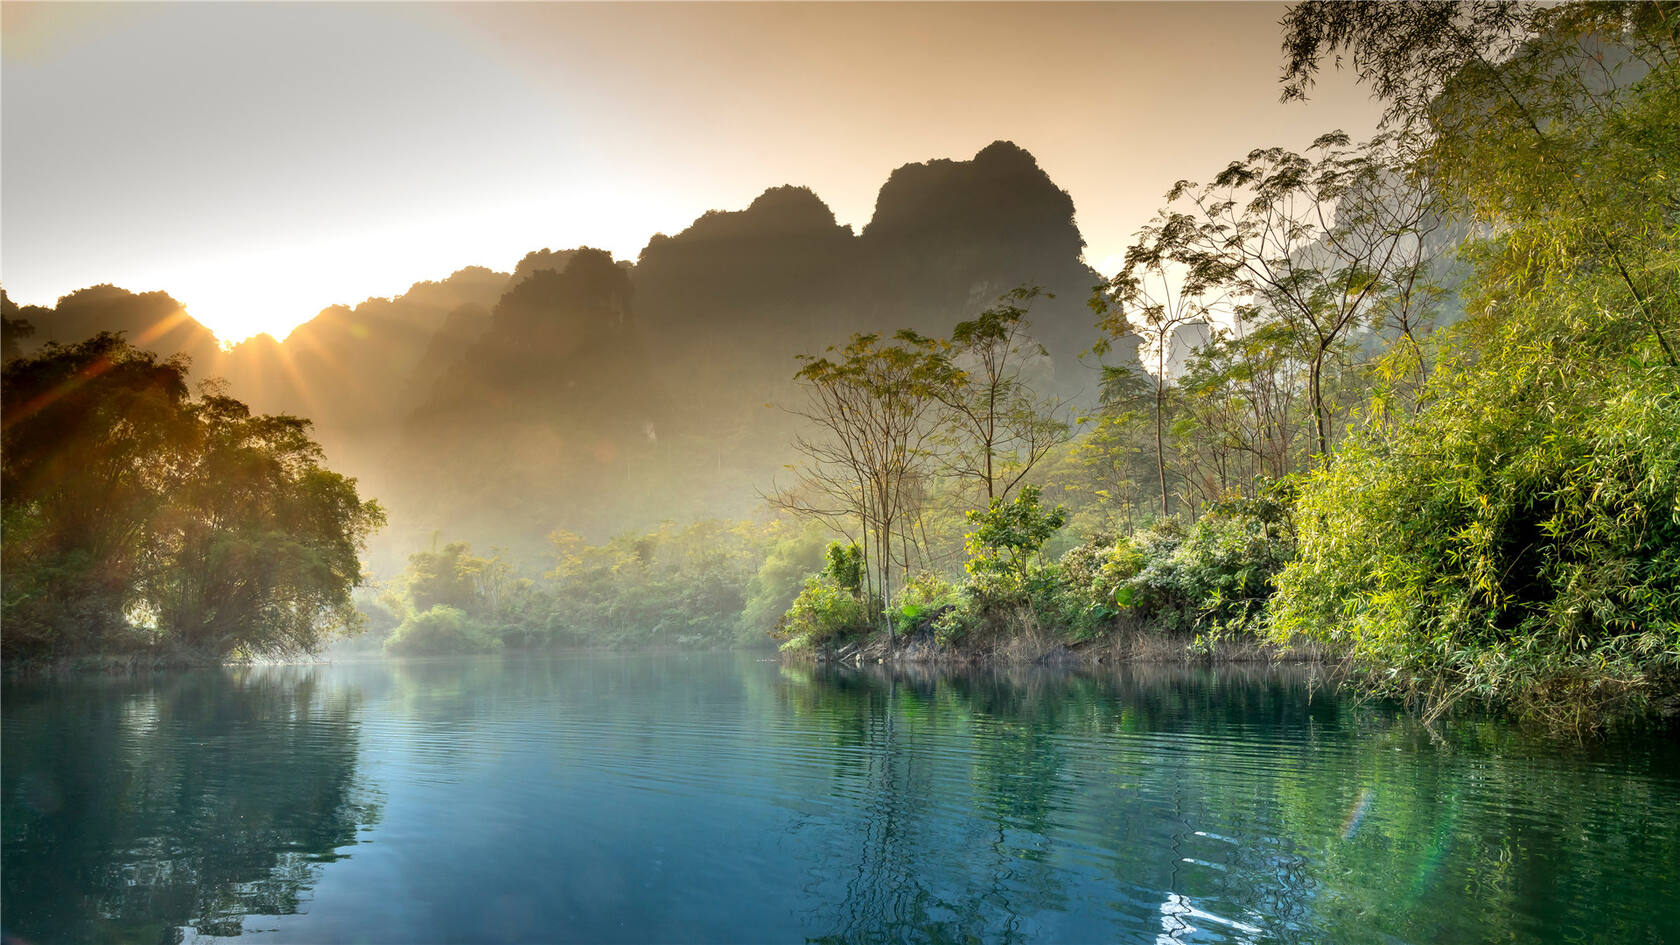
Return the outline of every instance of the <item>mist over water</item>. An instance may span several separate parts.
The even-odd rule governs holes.
[[[1680,927],[1672,811],[1680,804],[1680,747],[1662,740],[1561,750],[1499,726],[1457,721],[1431,729],[1376,705],[1355,706],[1294,671],[1149,668],[1092,674],[1030,669],[958,673],[841,671],[722,656],[645,655],[264,667],[116,682],[87,679],[7,684],[4,707],[4,924],[22,941],[195,941],[236,934],[249,941],[1064,941],[1311,942],[1643,941]]]

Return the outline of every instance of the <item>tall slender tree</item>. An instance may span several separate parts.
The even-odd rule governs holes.
[[[1143,350],[1153,354],[1156,369],[1147,373],[1153,401],[1154,441],[1161,519],[1171,517],[1166,461],[1165,427],[1169,393],[1173,383],[1167,366],[1177,329],[1210,318],[1209,296],[1219,288],[1207,280],[1205,270],[1184,271],[1176,265],[1174,255],[1197,222],[1183,213],[1162,212],[1139,232],[1136,240],[1127,250],[1123,268],[1093,299],[1093,309],[1099,313],[1099,326],[1108,338],[1118,339],[1130,333],[1141,337]],[[1106,342],[1098,345],[1099,352],[1109,348]]]
[[[867,593],[871,620],[885,622],[891,640],[894,631],[884,606],[890,600],[895,559],[894,539],[901,543],[895,558],[907,566],[912,538],[905,524],[913,518],[938,428],[939,395],[953,384],[952,371],[937,341],[904,330],[888,344],[877,334],[857,334],[845,347],[819,356],[802,356],[805,363],[796,375],[807,396],[806,404],[792,412],[809,421],[816,433],[797,435],[794,445],[803,458],[796,488],[777,493],[777,502],[791,511],[820,518],[847,533],[855,522],[866,550]]]
[[[1035,391],[1025,373],[1031,359],[1050,357],[1044,347],[1030,340],[1028,314],[1031,303],[1043,293],[1040,288],[1023,286],[1001,296],[997,305],[953,327],[947,354],[952,368],[945,373],[950,382],[938,393],[946,409],[952,449],[942,453],[942,470],[961,481],[974,484],[984,507],[994,498],[1005,499],[1020,486],[1034,467],[1055,447],[1067,441],[1071,427],[1061,415],[1062,404]]]

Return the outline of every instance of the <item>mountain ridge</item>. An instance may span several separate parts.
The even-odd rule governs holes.
[[[940,336],[1021,283],[1046,288],[1030,314],[1035,338],[1051,352],[1044,382],[1061,396],[1076,396],[1084,380],[1078,358],[1096,334],[1086,301],[1102,277],[1086,266],[1072,198],[1052,181],[1028,151],[1001,139],[965,160],[943,158],[897,167],[881,186],[870,222],[855,232],[810,188],[788,184],[768,187],[743,209],[707,211],[675,235],[653,234],[632,264],[590,248],[531,251],[507,272],[473,265],[391,297],[328,307],[278,341],[263,334],[226,349],[168,295],[98,287],[70,295],[72,319],[45,308],[27,309],[50,326],[30,342],[57,340],[53,330],[91,327],[87,301],[108,302],[111,327],[194,356],[197,374],[226,376],[230,392],[260,411],[308,415],[333,461],[393,501],[393,531],[468,533],[484,516],[448,512],[440,496],[480,494],[462,485],[476,475],[505,483],[495,500],[524,499],[533,520],[522,525],[515,501],[499,526],[521,533],[462,536],[535,550],[555,526],[597,533],[698,515],[750,516],[758,485],[784,463],[791,418],[763,407],[795,396],[795,356],[843,342],[854,332],[911,329]],[[705,484],[680,483],[681,456],[696,449],[711,452],[714,473]],[[610,454],[645,466],[604,479],[593,461]],[[513,458],[488,464],[462,458],[500,449]],[[499,410],[506,413],[509,436],[497,440]],[[655,501],[632,493],[630,483],[660,494]],[[669,469],[673,483],[658,484],[655,468]]]

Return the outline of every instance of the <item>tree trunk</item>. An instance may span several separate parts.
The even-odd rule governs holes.
[[[1163,521],[1170,516],[1168,495],[1164,464],[1163,422],[1164,394],[1163,380],[1158,377],[1155,410],[1155,435],[1161,506],[1161,514]]]
[[[1321,390],[1322,364],[1325,352],[1321,348],[1315,356],[1311,367],[1309,390],[1314,417],[1318,451],[1318,455],[1323,456],[1329,453],[1328,443],[1327,424]]]

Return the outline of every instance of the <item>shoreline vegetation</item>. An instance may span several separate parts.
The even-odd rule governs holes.
[[[333,634],[365,630],[331,652],[406,656],[603,649],[755,647],[772,637],[787,657],[840,663],[1123,662],[1304,658],[1332,667],[1359,691],[1400,701],[1430,720],[1469,706],[1572,735],[1671,723],[1680,716],[1680,61],[1680,3],[1419,5],[1303,2],[1284,17],[1285,98],[1305,98],[1322,63],[1347,63],[1388,108],[1383,132],[1363,143],[1330,131],[1303,152],[1257,148],[1205,183],[1179,181],[1092,303],[1100,394],[1073,407],[1066,370],[1032,334],[1037,288],[1023,285],[942,334],[861,332],[790,365],[788,462],[759,520],[673,522],[607,539],[556,530],[541,553],[478,555],[463,541],[411,553],[403,575],[367,589],[358,556],[384,512],[325,466],[306,419],[258,415],[215,389],[191,398],[182,359],[161,360],[110,334],[24,356],[14,346],[30,327],[15,304],[6,308],[3,644],[7,670],[68,659],[115,666],[314,652]],[[601,251],[583,250],[529,282],[624,326],[632,276]]]
[[[807,653],[785,655],[784,659],[861,666],[874,664],[964,667],[1021,666],[1074,667],[1150,665],[1311,664],[1333,670],[1337,665],[1323,649],[1309,644],[1282,646],[1251,638],[1216,643],[1199,650],[1193,649],[1194,639],[1138,632],[1072,645],[1050,636],[1025,636],[1003,639],[986,648],[942,647],[931,633],[906,636],[895,650],[884,639],[828,645]]]
[[[987,648],[943,647],[930,637],[907,636],[892,650],[883,639],[830,645],[821,649],[794,653],[736,647],[699,650],[674,646],[630,649],[583,646],[539,651],[508,649],[473,654],[447,653],[397,657],[381,652],[321,652],[248,659],[155,649],[11,660],[0,671],[8,679],[85,675],[125,676],[224,667],[345,663],[390,660],[448,660],[468,656],[523,656],[535,653],[563,657],[633,653],[660,654],[743,653],[790,664],[897,665],[960,668],[1042,667],[1053,669],[1177,664],[1186,666],[1245,665],[1310,665],[1334,672],[1340,665],[1325,651],[1313,645],[1280,646],[1257,640],[1230,641],[1199,652],[1191,650],[1192,639],[1138,633],[1074,645],[1046,637],[1020,637],[1002,640]]]

